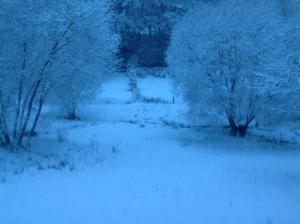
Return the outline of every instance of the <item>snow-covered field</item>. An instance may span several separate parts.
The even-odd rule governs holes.
[[[162,103],[133,102],[131,94],[128,90],[128,81],[126,77],[115,77],[104,85],[103,90],[94,103],[82,109],[82,121],[71,122],[55,119],[55,112],[48,111],[40,127],[40,136],[33,143],[31,152],[11,153],[1,150],[0,157],[1,178],[0,191],[0,224],[143,224],[283,224],[300,224],[300,150],[294,145],[258,142],[256,138],[238,139],[230,137],[221,130],[205,129],[199,131],[167,124],[184,122],[185,106],[180,100],[173,104],[172,88],[169,80],[149,77],[138,80],[142,96],[162,99]]]

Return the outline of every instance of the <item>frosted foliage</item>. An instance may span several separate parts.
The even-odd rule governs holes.
[[[291,36],[285,35],[293,32],[284,20],[278,9],[278,4],[271,1],[240,1],[231,0],[216,5],[200,4],[197,9],[191,11],[175,29],[173,35],[171,46],[168,52],[168,62],[177,84],[185,96],[189,104],[192,117],[198,122],[203,121],[207,122],[207,118],[212,118],[210,122],[226,118],[233,126],[247,126],[256,120],[265,123],[277,120],[283,114],[288,112],[292,115],[299,114],[299,108],[293,108],[293,102],[287,105],[283,107],[281,103],[298,99],[296,94],[292,93],[295,89],[290,86],[296,84],[290,80],[288,59],[292,51],[287,45],[296,43]]]
[[[79,105],[88,101],[93,98],[99,89],[102,82],[106,79],[113,70],[116,63],[115,55],[118,44],[118,37],[110,31],[105,12],[106,8],[101,4],[98,5],[92,4],[90,6],[96,9],[87,8],[87,12],[83,14],[76,24],[72,28],[72,33],[76,34],[70,38],[70,43],[64,49],[59,56],[57,66],[54,67],[55,71],[59,76],[58,81],[54,89],[54,91],[65,113],[71,118],[75,118],[77,110]]]
[[[54,1],[12,0],[10,1],[1,1],[1,17],[0,30],[1,34],[0,77],[0,101],[1,105],[0,116],[0,144],[22,144],[24,136],[31,137],[34,133],[46,98],[51,89],[55,86],[55,92],[64,96],[64,100],[69,98],[68,94],[73,94],[74,99],[81,95],[84,88],[91,90],[94,84],[99,84],[98,80],[105,74],[105,68],[109,70],[118,39],[109,32],[108,25],[105,18],[106,9],[103,1],[75,1]],[[69,92],[71,85],[77,91]],[[98,77],[96,71],[102,70],[103,74],[98,72]]]

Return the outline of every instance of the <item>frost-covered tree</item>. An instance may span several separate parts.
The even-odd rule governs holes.
[[[1,46],[1,71],[0,75],[1,85],[1,95],[0,93],[1,108],[0,112],[1,120],[0,124],[2,144],[9,144],[20,145],[26,135],[32,136],[39,118],[41,109],[49,86],[49,72],[61,47],[63,47],[65,42],[65,37],[72,23],[65,25],[60,19],[59,11],[55,14],[53,8],[49,8],[49,12],[43,9],[50,6],[50,2],[42,1],[41,2],[12,0],[12,1],[1,2]]]
[[[231,0],[213,4],[201,4],[187,16],[183,20],[176,28],[173,34],[171,46],[168,52],[168,63],[178,85],[188,102],[192,117],[196,120],[206,120],[210,118],[223,120],[226,118],[234,135],[245,136],[249,125],[255,121],[263,121],[275,119],[285,110],[289,110],[293,107],[292,103],[286,104],[284,110],[279,110],[281,101],[289,99],[292,91],[288,70],[288,59],[289,51],[287,47],[287,42],[294,43],[286,34],[289,30],[282,16],[279,12],[277,2],[273,1],[243,0],[244,1]],[[269,113],[268,117],[264,116]]]
[[[289,88],[283,91],[283,94],[289,94],[289,98],[282,97],[281,102],[282,107],[280,109],[285,113],[286,117],[289,117],[291,121],[297,120],[300,121],[300,0],[280,0],[280,7],[282,15],[288,28],[287,32],[285,34],[286,39],[287,43],[287,53],[288,63],[286,69],[288,73],[290,80],[289,84]],[[279,110],[279,108],[276,109]]]
[[[105,79],[113,70],[116,63],[115,55],[118,45],[118,38],[116,34],[113,34],[109,27],[106,11],[107,11],[107,4],[93,2],[93,4],[82,3],[83,6],[77,3],[79,2],[72,2],[72,8],[73,12],[78,12],[85,7],[86,11],[80,17],[71,29],[72,36],[69,37],[69,44],[63,49],[58,58],[58,61],[54,67],[55,73],[60,75],[53,89],[57,99],[68,119],[78,119],[78,107],[92,98],[100,88],[101,84]]]
[[[103,31],[102,26],[107,26],[103,19],[103,13],[101,1],[87,1],[81,0],[76,2],[67,0],[45,0],[41,1],[27,0],[0,0],[1,7],[0,14],[1,18],[0,25],[1,50],[0,57],[0,144],[5,145],[22,145],[26,136],[29,142],[31,137],[34,135],[42,110],[46,98],[52,86],[57,86],[65,80],[62,76],[64,69],[64,74],[72,74],[71,69],[80,67],[83,71],[85,61],[100,60],[104,60],[97,52],[100,46],[108,44],[110,40],[105,32],[103,38],[98,37],[94,39],[99,33],[97,28]],[[92,44],[95,48],[90,47],[86,48],[88,44],[98,40],[106,42]],[[85,49],[90,51],[83,54]],[[87,63],[89,67],[91,68],[91,63]],[[95,29],[95,35],[91,30]],[[103,56],[108,54],[104,51]],[[98,10],[100,16],[96,15]],[[89,73],[88,69],[84,70]]]

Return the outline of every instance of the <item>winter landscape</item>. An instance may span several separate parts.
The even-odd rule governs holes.
[[[187,0],[183,1],[155,0],[51,0],[0,0],[0,199],[0,224],[128,224],[300,224],[300,0],[221,0],[213,1]]]

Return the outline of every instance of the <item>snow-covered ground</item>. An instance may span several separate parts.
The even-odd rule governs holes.
[[[173,90],[173,88],[168,79],[154,78],[156,77],[150,76],[146,76],[148,77],[140,78],[138,80],[138,84],[142,95],[147,98],[153,98],[160,99],[167,102],[172,102],[174,94],[172,94]]]
[[[180,101],[173,104],[172,88],[169,80],[149,77],[138,80],[142,96],[162,99],[161,103],[132,102],[132,96],[128,89],[128,81],[126,77],[116,77],[106,83],[101,94],[94,103],[82,110],[83,121],[69,122],[55,119],[51,114],[45,116],[40,128],[41,137],[33,142],[32,151],[19,154],[1,152],[0,157],[2,172],[0,188],[0,224],[7,224],[128,224],[261,224],[300,224],[300,153],[296,145],[278,144],[259,142],[255,138],[239,139],[229,137],[221,131],[205,129],[196,131],[192,129],[169,125],[173,122],[184,122],[185,106]],[[20,163],[25,157],[27,162]]]

